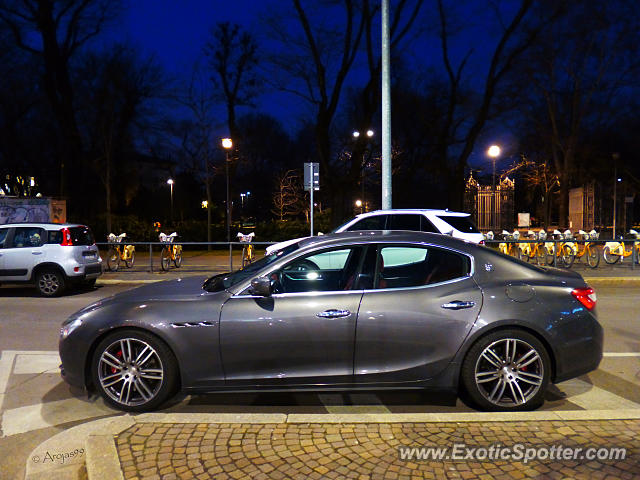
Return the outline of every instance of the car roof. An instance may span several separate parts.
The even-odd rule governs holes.
[[[357,215],[356,218],[360,218],[368,216],[378,215],[383,214],[390,214],[394,213],[398,214],[429,214],[451,216],[469,216],[469,213],[451,211],[447,209],[382,209],[368,212]]]
[[[0,224],[0,227],[31,227],[29,226],[38,227],[51,227],[60,228],[87,227],[83,224],[67,223],[42,222],[17,222],[19,223],[14,223]]]
[[[367,243],[382,242],[414,242],[435,243],[445,247],[456,248],[475,247],[475,243],[441,234],[413,231],[383,230],[362,230],[360,231],[348,231],[304,238],[298,244],[300,249],[310,247],[339,245],[345,243],[354,243],[363,242]]]

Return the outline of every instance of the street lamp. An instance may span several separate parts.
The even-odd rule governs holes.
[[[171,221],[173,224],[173,190],[174,180],[170,178],[166,181],[168,182],[166,183],[170,185],[170,215]]]
[[[363,211],[363,204],[362,200],[359,199],[355,201],[355,206],[359,208],[360,208],[360,212],[362,215]]]
[[[231,236],[230,232],[231,218],[230,202],[229,181],[229,163],[230,151],[233,146],[232,138],[223,138],[221,143],[223,148],[226,150],[225,171],[226,177],[226,201],[227,241],[230,242]]]
[[[207,209],[208,207],[208,202],[207,200],[203,200],[201,203],[201,205],[203,209]]]
[[[365,176],[364,178],[366,163],[367,165],[367,161],[365,158],[365,152],[363,152],[363,155],[361,169],[361,200],[363,206],[365,203]],[[372,139],[375,133],[372,129],[367,129],[365,133],[366,137],[368,138],[367,142]],[[354,139],[358,139],[361,135],[359,131],[353,131],[352,135]],[[369,149],[369,160],[372,153],[371,146]],[[361,207],[361,214],[363,209]]]
[[[496,159],[500,156],[501,152],[501,148],[497,145],[492,145],[487,149],[487,154],[492,160],[492,197],[491,228],[493,229],[497,228],[496,221],[497,206],[498,204],[496,193]]]

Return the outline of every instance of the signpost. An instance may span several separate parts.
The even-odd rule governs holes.
[[[310,235],[313,236],[313,229],[314,195],[314,191],[319,191],[320,188],[319,183],[319,163],[304,162],[304,190],[310,192]]]

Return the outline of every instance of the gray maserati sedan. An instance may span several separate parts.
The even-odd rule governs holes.
[[[550,382],[558,383],[596,369],[602,357],[603,331],[596,317],[596,294],[576,272],[537,267],[503,255],[488,248],[437,234],[391,231],[357,231],[305,239],[262,258],[242,270],[213,276],[205,281],[199,276],[150,284],[100,300],[73,314],[62,326],[59,344],[63,378],[70,384],[98,392],[113,407],[127,411],[146,411],[159,407],[180,389],[185,393],[259,391],[423,389],[462,391],[479,409],[515,411],[539,407]]]

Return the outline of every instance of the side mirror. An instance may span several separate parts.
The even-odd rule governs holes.
[[[263,277],[259,277],[251,280],[251,294],[266,297],[271,297],[272,291],[271,282],[269,278]]]

